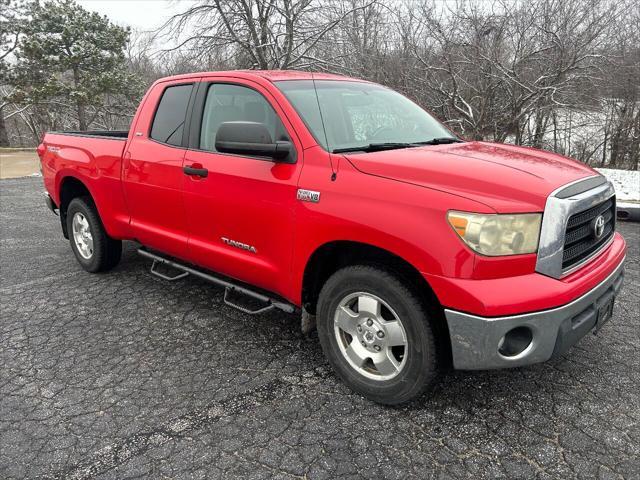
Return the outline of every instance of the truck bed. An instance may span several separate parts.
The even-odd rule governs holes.
[[[129,130],[89,130],[87,131],[53,131],[47,133],[58,135],[65,135],[87,137],[92,137],[109,139],[120,140],[125,140],[128,138]]]
[[[60,196],[61,186],[67,177],[77,180],[89,191],[98,207],[108,232],[118,233],[117,226],[128,222],[128,216],[123,197],[121,181],[122,156],[126,146],[128,131],[79,131],[75,132],[49,132],[45,134],[43,141],[39,148],[41,159],[43,180],[47,190],[56,205],[60,205],[61,200]]]

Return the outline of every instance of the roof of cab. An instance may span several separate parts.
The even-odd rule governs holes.
[[[161,79],[160,81],[164,81],[177,80],[198,77],[212,76],[241,78],[250,79],[258,77],[265,79],[272,82],[287,80],[332,80],[355,81],[363,82],[363,80],[331,73],[298,71],[294,70],[228,70],[230,71],[198,72],[172,76]]]
[[[311,72],[291,70],[259,70],[257,71],[245,71],[248,73],[255,73],[255,74],[271,81],[292,80],[308,80],[312,79],[321,80],[344,80],[353,81],[358,79],[341,75],[321,72]]]

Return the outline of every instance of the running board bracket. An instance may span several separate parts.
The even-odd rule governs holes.
[[[276,308],[288,313],[293,313],[298,310],[294,305],[268,296],[199,270],[151,252],[142,247],[137,252],[142,256],[150,259],[153,261],[150,272],[154,275],[168,281],[173,281],[181,279],[189,275],[192,275],[222,287],[225,289],[223,300],[225,304],[242,312],[247,314],[254,315],[261,314]],[[229,294],[236,292],[256,300],[265,305],[254,309],[247,308],[234,302],[229,299]],[[157,268],[162,265],[180,271],[177,275],[171,276],[161,272]]]
[[[190,274],[186,272],[179,273],[173,276],[170,276],[166,274],[161,272],[158,268],[158,266],[164,264],[158,260],[154,259],[151,267],[150,272],[154,275],[164,280],[169,281],[175,281],[184,278]]]

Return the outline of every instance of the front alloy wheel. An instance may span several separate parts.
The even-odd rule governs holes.
[[[363,265],[354,265],[338,270],[325,283],[320,293],[317,305],[317,323],[319,339],[326,357],[336,373],[349,387],[376,402],[393,405],[415,400],[429,387],[437,372],[436,340],[431,322],[441,306],[428,304],[416,282],[409,282],[403,277],[378,267]]]
[[[401,321],[398,316],[388,304],[378,297],[372,294],[363,292],[358,292],[346,296],[339,304],[334,317],[334,331],[340,351],[349,364],[359,373],[368,378],[380,381],[392,379],[400,373],[406,364],[407,336]]]

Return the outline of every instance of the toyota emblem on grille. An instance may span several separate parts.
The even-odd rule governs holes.
[[[605,226],[605,219],[603,215],[599,215],[594,221],[592,225],[593,230],[593,234],[596,239],[600,239],[602,236],[604,232]]]

